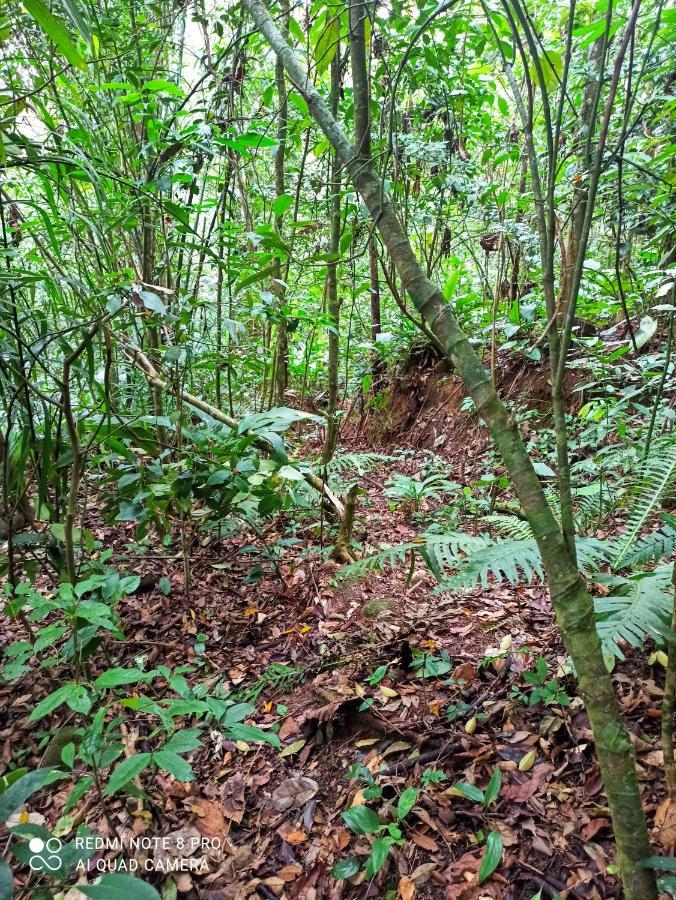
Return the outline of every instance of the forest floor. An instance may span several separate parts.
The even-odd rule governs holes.
[[[407,572],[399,568],[358,581],[339,581],[337,564],[293,548],[255,583],[247,576],[252,567],[247,533],[223,542],[196,534],[191,557],[192,588],[185,594],[181,559],[164,554],[133,556],[133,523],[104,524],[88,521],[96,536],[136,573],[152,576],[150,590],[123,599],[120,611],[128,641],[108,646],[115,664],[193,666],[188,682],[222,686],[257,704],[253,720],[263,728],[278,723],[282,752],[264,744],[226,741],[217,732],[189,758],[197,777],[185,784],[161,772],[146,786],[148,800],[108,799],[108,815],[119,835],[168,835],[176,842],[195,833],[222,847],[206,851],[205,872],[171,876],[180,896],[213,900],[398,897],[472,900],[476,898],[617,897],[619,889],[612,867],[611,830],[587,720],[565,668],[565,654],[555,629],[545,587],[490,585],[459,596],[433,593],[433,578],[420,566],[406,587]],[[670,848],[676,833],[661,786],[662,756],[658,739],[662,670],[636,653],[615,674],[619,700],[633,736],[646,809],[658,848]],[[421,790],[402,826],[404,841],[370,882],[363,873],[337,883],[330,873],[336,862],[353,857],[365,862],[371,841],[348,830],[340,814],[363,800],[368,781],[347,777],[355,762],[376,774],[383,798],[376,804],[383,821],[392,821],[388,808],[408,786]],[[0,691],[5,714],[0,740],[3,767],[22,750],[21,765],[39,765],[47,737],[68,722],[56,712],[36,726],[27,720],[36,703],[59,683],[59,670],[39,669]],[[392,466],[382,464],[363,475],[358,527],[371,547],[412,540],[419,531],[406,509],[392,508],[382,492]],[[523,676],[542,655],[549,663],[548,679],[565,702],[527,704]],[[481,886],[476,883],[487,832],[499,830],[505,850],[500,866]],[[93,798],[76,808],[72,825],[84,822],[97,834],[110,835],[110,826]],[[36,807],[53,829],[73,784],[66,780]],[[486,809],[471,786],[484,790],[497,767],[502,775],[500,793]],[[413,448],[406,464],[412,473],[420,468],[423,451]],[[137,751],[151,727],[138,717]],[[163,575],[171,579],[172,592],[165,596],[156,584]],[[364,449],[355,436],[349,451]],[[174,885],[165,886],[165,897],[175,896]],[[442,451],[454,467],[453,452]]]

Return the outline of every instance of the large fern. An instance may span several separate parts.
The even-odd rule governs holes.
[[[659,567],[651,572],[635,573],[627,577],[612,575],[598,575],[597,580],[613,587],[613,593],[595,600],[598,633],[607,652],[622,660],[624,656],[617,642],[621,640],[635,647],[641,646],[648,635],[661,643],[669,639],[671,612],[673,600],[670,592],[672,573],[672,564]]]
[[[628,576],[619,575],[617,570],[646,565],[667,558],[676,551],[676,518],[663,514],[664,524],[653,534],[642,533],[676,478],[676,440],[670,435],[656,442],[640,472],[636,487],[625,490],[596,481],[577,492],[578,524],[587,523],[616,507],[621,496],[628,511],[626,531],[621,536],[602,539],[586,536],[576,538],[578,565],[583,573],[610,587],[610,594],[595,601],[599,632],[607,657],[623,658],[618,640],[639,647],[648,635],[661,640],[668,638],[672,599],[670,593],[671,566],[663,566],[650,572],[635,572]],[[471,588],[479,582],[485,589],[491,578],[513,584],[530,583],[543,577],[540,555],[528,523],[514,515],[501,513],[487,516],[484,521],[506,536],[493,539],[487,535],[474,536],[456,532],[423,535],[420,540],[387,548],[343,568],[341,575],[359,577],[367,573],[404,564],[409,554],[418,551],[440,583],[436,592]],[[598,572],[605,565],[613,570],[610,575]],[[553,508],[558,505],[556,496],[547,497]]]
[[[617,570],[626,565],[632,548],[639,541],[642,531],[673,483],[676,476],[676,440],[670,435],[657,441],[652,445],[649,457],[644,464],[633,494],[636,498],[631,505],[625,533],[615,540],[616,551],[612,563],[613,569]]]

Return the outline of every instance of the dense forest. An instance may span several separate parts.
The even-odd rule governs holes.
[[[0,648],[0,899],[335,900],[342,898],[517,900],[676,897],[676,574],[674,134],[676,10],[663,0],[418,0],[302,0],[7,0],[0,11],[0,570],[2,589]]]

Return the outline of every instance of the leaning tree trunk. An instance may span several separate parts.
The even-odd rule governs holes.
[[[606,668],[595,624],[592,598],[567,549],[563,534],[550,508],[516,424],[499,397],[490,378],[439,289],[425,275],[380,180],[353,148],[292,50],[282,36],[261,0],[242,0],[299,91],[303,94],[313,117],[327,137],[367,207],[398,272],[403,285],[461,377],[500,452],[539,547],[559,628],[576,669],[580,692],[589,716],[613,824],[626,900],[655,900],[657,893],[654,873],[641,867],[639,862],[650,855],[649,840],[635,768],[633,749],[617,703],[612,680]]]

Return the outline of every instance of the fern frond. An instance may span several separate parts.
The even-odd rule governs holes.
[[[408,553],[414,550],[421,550],[425,547],[423,541],[410,542],[384,548],[368,557],[364,557],[341,567],[338,574],[339,579],[349,579],[362,578],[369,574],[383,571],[388,568],[393,568],[405,564]]]
[[[462,564],[468,555],[492,544],[490,538],[483,536],[477,536],[459,532],[447,532],[442,534],[430,533],[423,535],[425,543],[422,549],[422,555],[437,580],[443,580],[445,571],[456,569]]]
[[[614,552],[614,546],[611,541],[598,538],[586,537],[576,538],[576,550],[578,566],[583,573],[588,574],[597,570],[601,565],[608,564],[612,557]]]
[[[359,477],[382,462],[386,462],[391,461],[392,457],[385,454],[365,452],[363,453],[342,453],[336,454],[326,466],[326,470],[329,475],[334,475],[343,474],[348,471],[354,471]]]
[[[501,534],[521,540],[526,540],[532,538],[532,532],[527,521],[514,515],[503,513],[485,515],[482,520],[483,522],[494,526]]]
[[[599,582],[611,584],[615,587],[615,592],[609,596],[595,599],[595,609],[597,617],[597,630],[606,651],[622,660],[624,656],[617,643],[620,639],[634,647],[640,647],[648,635],[661,642],[670,638],[670,622],[673,599],[671,593],[672,565],[666,565],[647,573],[639,573],[625,578],[611,575],[598,578]]]
[[[457,574],[443,581],[440,590],[472,588],[479,580],[485,589],[488,585],[489,574],[499,582],[506,580],[515,586],[523,582],[530,583],[537,579],[542,579],[543,575],[538,547],[534,539],[521,540],[515,539],[498,539],[474,550],[464,557],[456,558],[455,563]]]
[[[670,557],[676,552],[676,530],[669,525],[664,524],[659,531],[643,536],[637,540],[634,546],[624,558],[624,566],[629,567],[641,566]]]
[[[671,435],[654,443],[640,475],[636,490],[637,498],[629,515],[626,532],[615,543],[617,548],[612,567],[616,570],[626,565],[631,550],[640,537],[642,530],[673,482],[676,477],[676,439]]]

